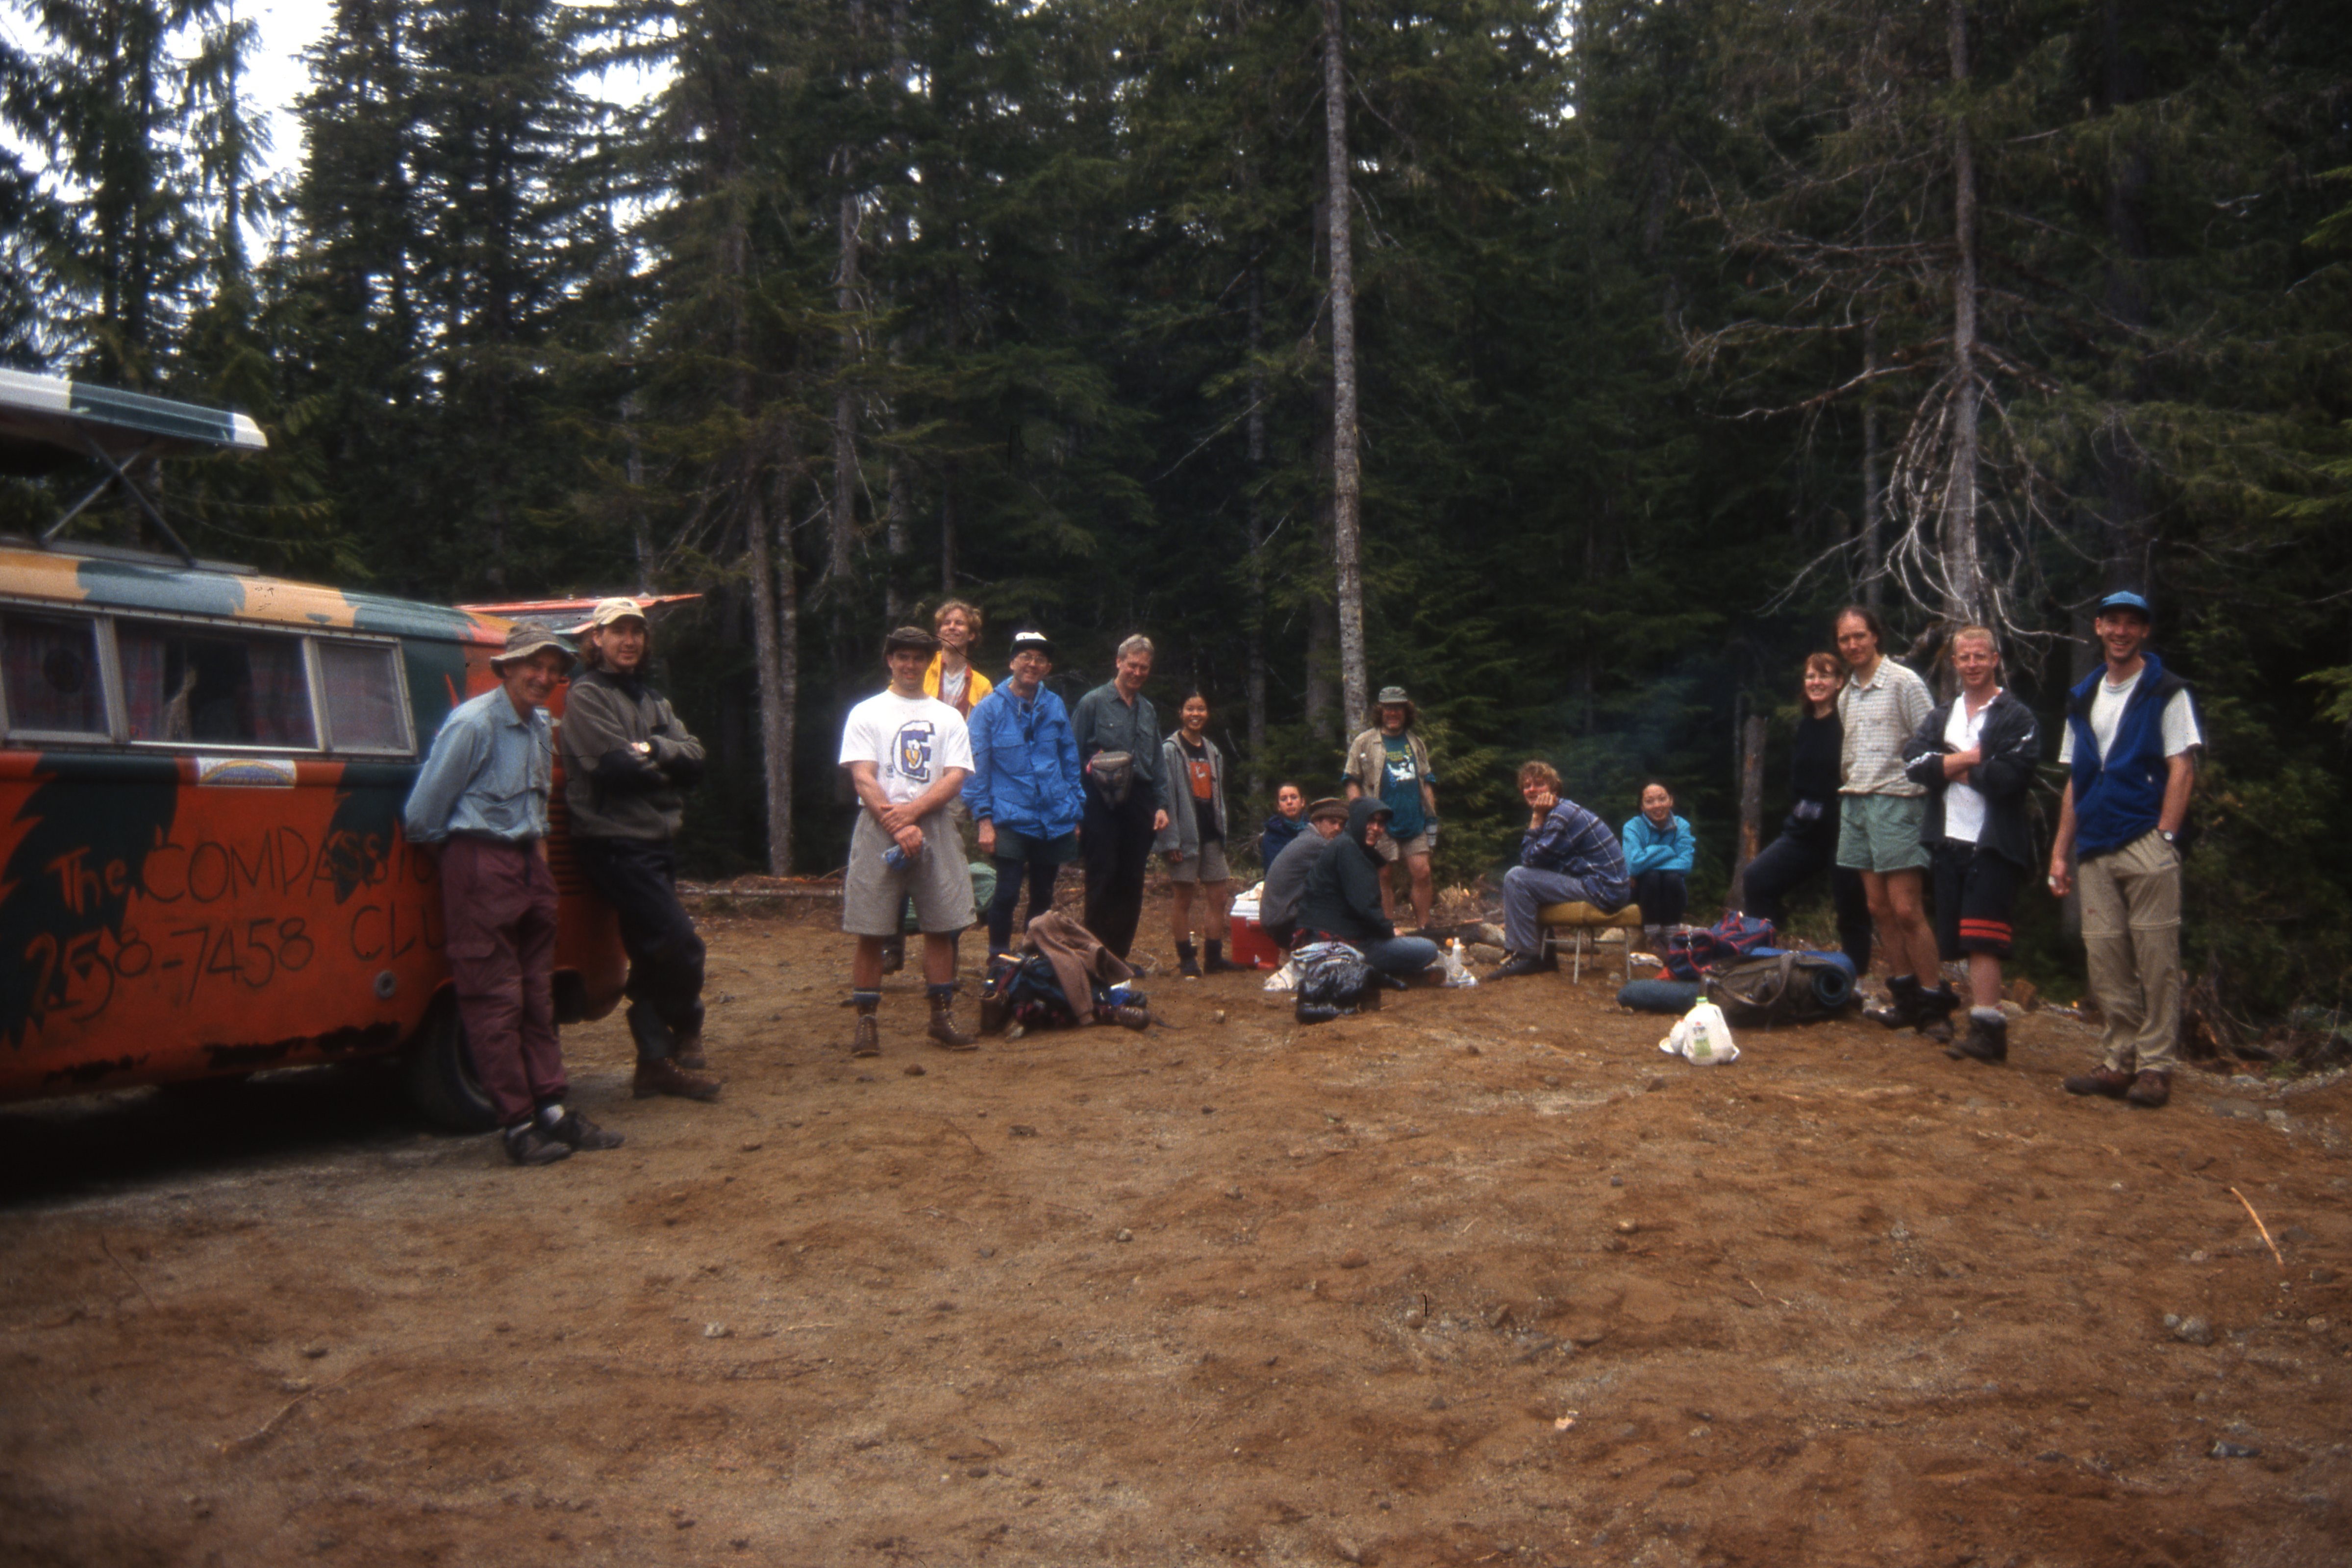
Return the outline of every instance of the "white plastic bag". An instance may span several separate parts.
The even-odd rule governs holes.
[[[1468,969],[1463,958],[1460,939],[1454,938],[1442,952],[1439,967],[1444,972],[1443,985],[1447,988],[1471,988],[1478,985],[1477,977]]]
[[[1297,983],[1297,973],[1295,961],[1286,960],[1281,967],[1269,975],[1264,983],[1264,989],[1270,992],[1288,992],[1296,990]]]
[[[1700,1000],[1677,1023],[1669,1036],[1659,1043],[1661,1051],[1683,1057],[1696,1066],[1709,1066],[1736,1061],[1739,1053],[1725,1015],[1715,1003]]]

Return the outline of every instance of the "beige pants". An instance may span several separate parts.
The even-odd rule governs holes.
[[[2090,987],[2105,1020],[2102,1043],[2106,1067],[2116,1071],[2173,1071],[2180,1024],[2179,934],[2181,890],[2180,861],[2173,848],[2153,830],[2120,851],[2079,862],[2077,877]]]

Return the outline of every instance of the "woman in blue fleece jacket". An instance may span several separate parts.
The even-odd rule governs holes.
[[[1643,912],[1645,938],[1655,950],[1665,928],[1684,923],[1687,902],[1686,876],[1695,864],[1696,840],[1688,821],[1674,813],[1672,794],[1663,783],[1651,780],[1643,790],[1640,812],[1627,821],[1619,834],[1633,886],[1633,899]]]

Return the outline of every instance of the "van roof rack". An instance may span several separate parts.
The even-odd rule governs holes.
[[[105,493],[119,484],[186,567],[205,567],[165,519],[158,497],[150,495],[130,473],[140,463],[166,454],[201,449],[250,452],[267,450],[268,439],[252,419],[242,413],[38,373],[0,369],[0,472],[39,475],[61,465],[56,449],[95,458],[107,471],[98,483],[66,509],[34,542],[47,549],[69,524]],[[77,551],[99,555],[105,548],[76,544]]]

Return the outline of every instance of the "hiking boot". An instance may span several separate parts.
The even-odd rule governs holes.
[[[2138,1108],[2160,1108],[2168,1103],[2169,1095],[2168,1074],[2156,1070],[2142,1070],[2137,1075],[2124,1097],[2129,1104]]]
[[[698,1072],[707,1068],[707,1061],[704,1053],[701,1031],[698,1028],[677,1037],[670,1057],[678,1066]]]
[[[575,1111],[566,1110],[562,1116],[552,1124],[541,1124],[549,1135],[573,1151],[602,1151],[620,1147],[625,1142],[625,1135],[601,1127]]]
[[[851,1058],[874,1058],[881,1054],[877,1017],[871,1012],[861,1012],[856,1018],[854,1035],[849,1052]]]
[[[1889,1003],[1882,1008],[1864,1009],[1864,1017],[1891,1030],[1915,1027],[1920,1023],[1923,1014],[1924,992],[1915,975],[1891,976],[1887,982],[1890,998]]]
[[[2063,1090],[2071,1094],[2085,1096],[2096,1094],[2111,1098],[2123,1098],[2135,1085],[2133,1073],[2102,1066],[2087,1073],[2067,1077],[2063,1082]]]
[[[926,1032],[932,1040],[945,1050],[959,1051],[977,1050],[978,1036],[960,1030],[952,1015],[952,996],[934,996],[931,1000],[931,1018]]]
[[[534,1119],[531,1123],[506,1130],[504,1143],[509,1158],[518,1166],[545,1166],[570,1157],[572,1149],[553,1136]]]
[[[1969,1028],[1965,1037],[1946,1048],[1945,1055],[1955,1060],[1966,1058],[1990,1063],[2005,1062],[2007,1052],[2007,1019],[2002,1015],[1972,1009],[1969,1017]]]
[[[1097,1013],[1097,1021],[1113,1024],[1137,1031],[1147,1030],[1152,1023],[1151,1017],[1146,1009],[1139,1007],[1122,1005],[1100,1009]]]
[[[1539,956],[1507,954],[1490,977],[1496,979],[1511,978],[1543,972],[1547,966]]]
[[[1178,970],[1181,978],[1196,980],[1202,977],[1202,970],[1196,957],[1189,952],[1181,956]]]
[[[1219,953],[1212,951],[1203,959],[1201,967],[1202,974],[1241,973],[1244,967],[1233,962]]]
[[[1961,999],[1948,984],[1939,983],[1934,989],[1921,989],[1919,996],[1920,1020],[1916,1027],[1923,1033],[1935,1034],[1939,1040],[1948,1040],[1951,1038],[1950,1017],[1961,1006]]]
[[[637,1063],[633,1084],[634,1097],[647,1098],[664,1094],[704,1102],[717,1099],[721,1092],[721,1081],[691,1071],[675,1059],[664,1058]]]

